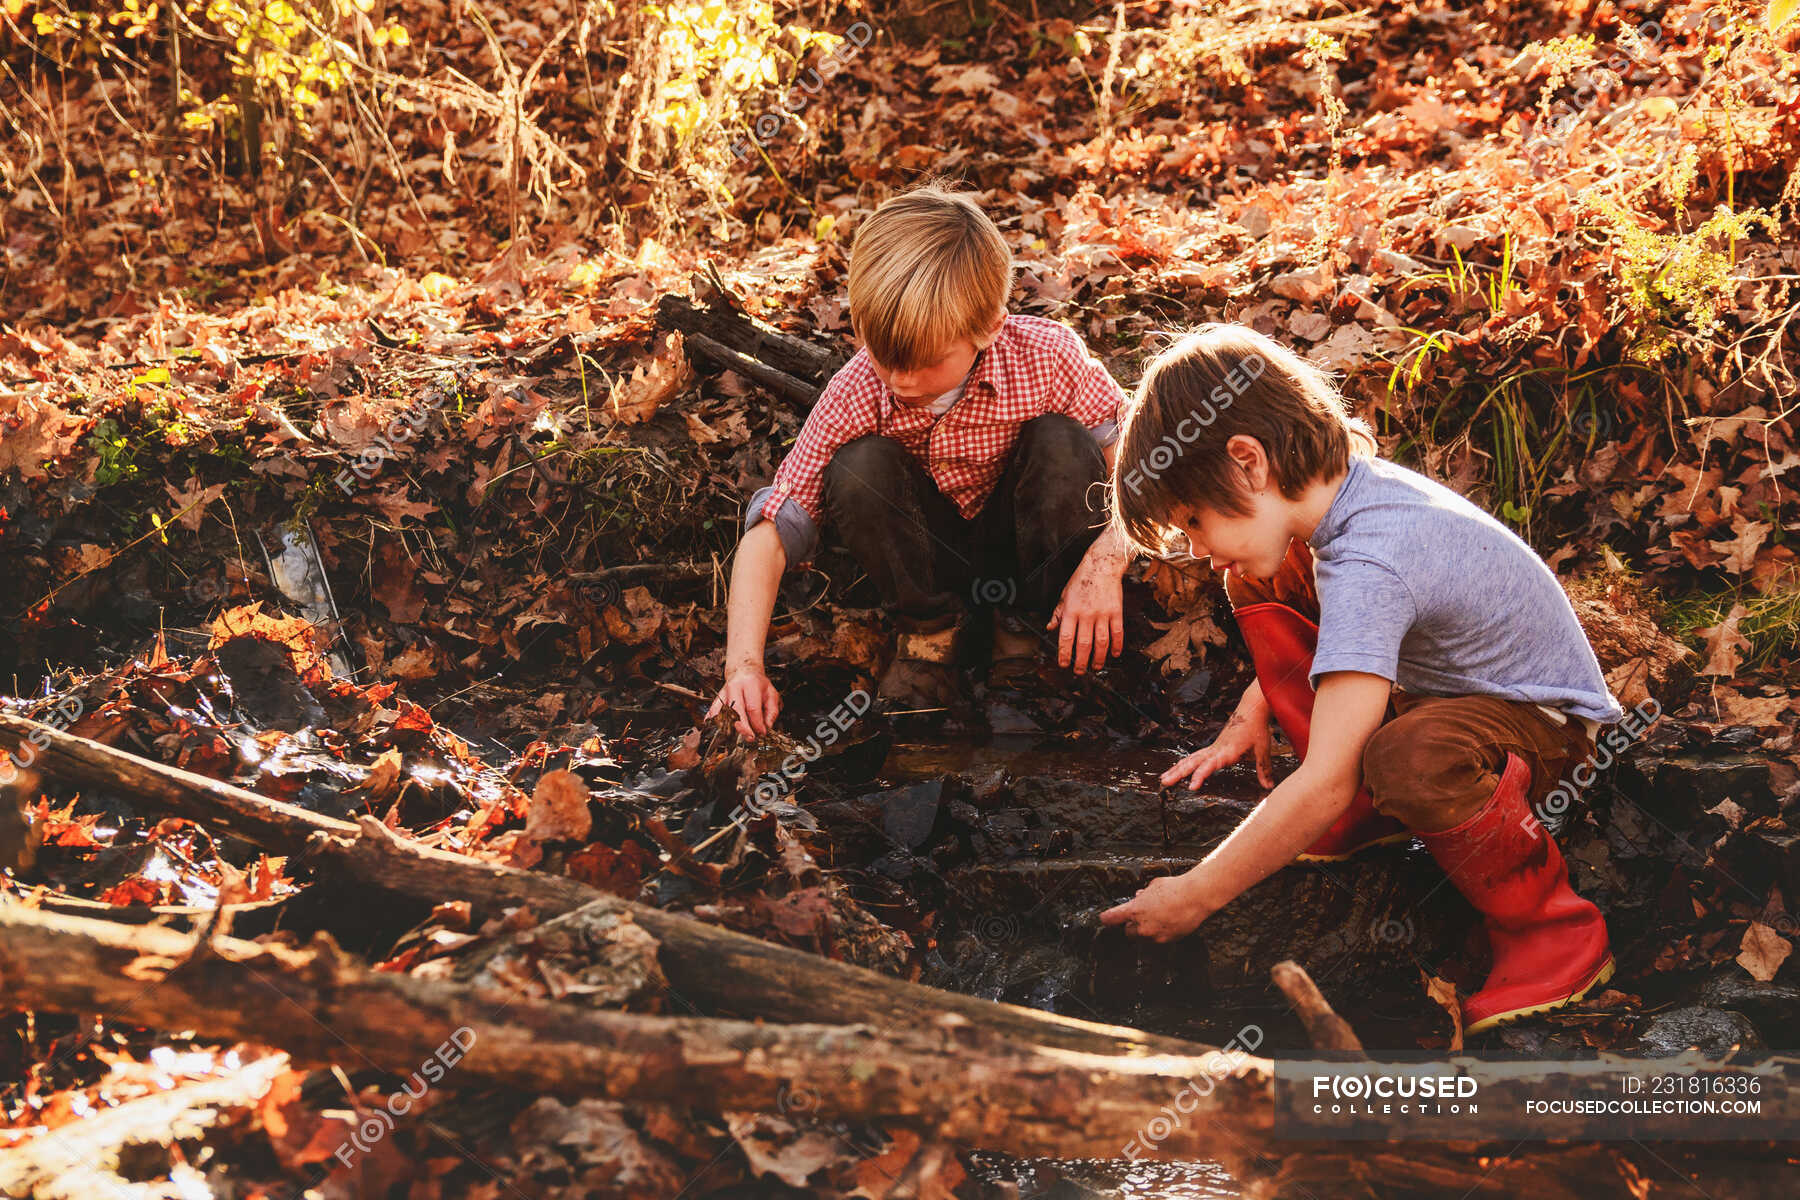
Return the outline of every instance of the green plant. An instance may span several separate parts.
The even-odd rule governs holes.
[[[1316,27],[1307,28],[1302,59],[1304,65],[1316,73],[1321,106],[1321,119],[1331,142],[1331,169],[1334,175],[1341,165],[1342,125],[1348,111],[1346,104],[1338,94],[1336,72],[1329,64],[1346,60],[1345,46],[1341,40]]]
[[[1546,80],[1540,90],[1538,104],[1540,120],[1547,123],[1550,118],[1550,106],[1553,95],[1575,71],[1593,65],[1596,60],[1596,38],[1592,33],[1575,37],[1558,37],[1542,42],[1530,42],[1521,53],[1525,55],[1536,54],[1548,68]]]
[[[1736,243],[1751,236],[1759,224],[1773,236],[1780,229],[1775,213],[1756,209],[1739,212],[1721,204],[1702,224],[1685,231],[1659,232],[1645,227],[1640,217],[1606,195],[1583,195],[1579,201],[1597,215],[1599,225],[1613,246],[1620,268],[1617,274],[1620,295],[1635,336],[1629,355],[1640,362],[1658,361],[1675,348],[1677,331],[1706,340],[1721,326],[1720,310],[1736,289],[1732,276]]]
[[[1417,387],[1430,364],[1451,350],[1452,342],[1440,331],[1430,331],[1402,325],[1402,330],[1414,339],[1407,347],[1394,357],[1394,365],[1387,381],[1387,391],[1390,396],[1397,391],[1403,375],[1409,393]]]
[[[664,59],[658,66],[663,73],[655,104],[647,113],[649,119],[673,133],[678,148],[689,144],[698,136],[741,119],[746,95],[759,88],[780,86],[787,71],[795,71],[812,51],[834,52],[845,39],[835,33],[783,25],[769,0],[754,0],[744,4],[646,4],[643,11],[662,25],[657,41]]]
[[[377,25],[369,16],[375,8],[374,0],[208,0],[203,10],[206,20],[229,41],[226,56],[234,76],[244,85],[237,97],[218,96],[206,101],[188,91],[183,97],[192,106],[184,117],[190,128],[205,129],[221,118],[243,120],[251,92],[263,107],[284,111],[294,119],[303,137],[311,137],[309,117],[325,95],[346,86],[354,45],[364,40],[378,51],[410,42],[406,29],[395,21]],[[183,9],[190,26],[201,5],[189,2]],[[207,32],[194,25],[195,33]]]
[[[310,116],[325,96],[344,87],[360,55],[410,44],[404,25],[374,20],[375,0],[183,0],[170,7],[155,0],[121,0],[109,10],[72,9],[55,0],[4,0],[9,19],[28,15],[35,50],[68,67],[83,58],[116,60],[130,66],[135,43],[163,35],[154,52],[166,55],[183,40],[219,46],[234,84],[228,87],[194,74],[180,74],[180,123],[189,132],[209,131],[224,124],[239,133],[252,132],[266,113],[291,117],[303,137],[311,137]]]
[[[118,419],[108,417],[98,421],[86,440],[87,448],[98,457],[93,476],[96,486],[105,487],[129,481],[139,473],[135,461],[137,449]]]
[[[1740,667],[1754,670],[1800,651],[1800,571],[1790,568],[1786,575],[1759,594],[1741,584],[1719,591],[1697,591],[1667,600],[1667,622],[1672,635],[1693,643],[1701,637],[1701,631],[1724,623],[1738,604],[1743,606],[1736,631],[1750,643]]]
[[[1646,370],[1628,363],[1572,373],[1562,366],[1515,369],[1490,383],[1491,365],[1459,361],[1458,343],[1438,333],[1408,328],[1415,340],[1394,358],[1387,385],[1389,418],[1404,429],[1396,452],[1422,459],[1464,443],[1488,459],[1494,509],[1529,539],[1546,488],[1555,480],[1557,467],[1571,456],[1591,451],[1600,434],[1602,419],[1612,408],[1607,378],[1620,370]],[[1427,369],[1451,381],[1430,394],[1416,395]],[[1406,414],[1417,414],[1419,422],[1407,429]],[[1396,402],[1403,386],[1408,400],[1403,408]],[[1496,295],[1499,284],[1490,284],[1489,299]]]
[[[1497,269],[1466,261],[1458,248],[1452,246],[1452,265],[1439,271],[1426,272],[1408,277],[1407,284],[1413,286],[1429,283],[1441,283],[1455,299],[1466,303],[1471,295],[1495,312],[1502,311],[1507,298],[1515,289],[1512,233],[1509,229],[1503,236],[1501,263]]]

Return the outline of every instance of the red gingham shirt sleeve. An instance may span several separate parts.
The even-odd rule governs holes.
[[[876,431],[876,417],[883,387],[867,360],[867,351],[861,351],[833,376],[809,414],[796,441],[777,471],[761,514],[772,522],[785,499],[793,499],[818,525],[822,525],[822,473],[836,451],[851,440]]]
[[[1045,411],[1061,413],[1077,419],[1086,427],[1097,430],[1118,421],[1124,399],[1123,392],[1106,367],[1088,349],[1078,334],[1069,329],[1066,341],[1060,338],[1056,352],[1057,368],[1051,376],[1045,399]]]

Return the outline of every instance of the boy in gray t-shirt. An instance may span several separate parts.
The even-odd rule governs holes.
[[[1375,439],[1321,372],[1273,340],[1240,326],[1206,325],[1182,339],[1151,364],[1123,426],[1113,476],[1114,515],[1129,544],[1155,554],[1184,549],[1224,571],[1227,594],[1254,660],[1257,676],[1216,741],[1166,771],[1161,782],[1196,787],[1213,771],[1251,753],[1268,787],[1272,715],[1303,761],[1222,844],[1186,874],[1154,881],[1102,919],[1159,942],[1182,936],[1247,888],[1290,861],[1343,859],[1371,846],[1417,836],[1486,921],[1493,959],[1485,984],[1463,1003],[1469,1032],[1575,1001],[1611,976],[1613,964],[1603,916],[1569,887],[1566,862],[1532,807],[1593,754],[1599,729],[1623,716],[1561,585],[1534,551],[1492,516],[1443,485],[1375,455]]]

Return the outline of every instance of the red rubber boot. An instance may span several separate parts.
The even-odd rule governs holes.
[[[1308,681],[1317,641],[1317,626],[1290,606],[1274,601],[1251,603],[1233,611],[1251,652],[1259,684],[1275,718],[1301,760],[1307,750],[1315,692]],[[1399,820],[1377,811],[1366,788],[1360,789],[1347,810],[1322,836],[1297,857],[1301,861],[1342,861],[1371,846],[1410,839],[1411,833]]]
[[[1575,1001],[1611,977],[1614,968],[1604,917],[1593,903],[1578,896],[1569,886],[1567,865],[1554,840],[1529,810],[1525,793],[1531,770],[1519,755],[1510,752],[1495,791],[1479,812],[1454,828],[1420,836],[1453,883],[1484,916],[1492,950],[1492,966],[1483,987],[1463,1003],[1465,1029],[1471,1034],[1522,1016],[1544,1012]]]

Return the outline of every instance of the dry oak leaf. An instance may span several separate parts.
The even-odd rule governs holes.
[[[206,510],[221,497],[227,487],[224,483],[203,487],[197,478],[190,477],[181,489],[171,484],[164,485],[173,507],[172,521],[193,532],[199,530]]]
[[[1792,951],[1792,944],[1768,925],[1758,921],[1752,921],[1746,929],[1735,961],[1760,982],[1770,982]]]
[[[733,1139],[742,1150],[751,1169],[758,1176],[775,1176],[790,1187],[803,1189],[810,1177],[826,1166],[852,1161],[855,1155],[848,1144],[822,1129],[800,1127],[785,1118],[771,1114],[729,1112],[724,1114]],[[807,1094],[802,1084],[784,1095],[786,1102],[799,1111],[805,1111]]]
[[[1791,707],[1794,699],[1789,696],[1767,697],[1752,697],[1727,689],[1720,689],[1716,696],[1722,720],[1727,725],[1741,725],[1762,728],[1779,727],[1781,715]]]
[[[692,768],[699,765],[701,758],[698,749],[702,734],[700,728],[694,728],[684,735],[681,741],[669,754],[666,760],[667,769],[672,771]]]
[[[47,401],[26,397],[17,397],[9,412],[0,412],[0,475],[17,466],[23,479],[27,481],[45,476],[44,464],[62,458],[75,443],[87,421],[70,414]]]
[[[999,82],[998,76],[988,67],[978,64],[969,66],[949,65],[934,68],[933,73],[938,76],[936,92],[953,91],[967,96],[992,90]]]
[[[1421,969],[1420,973],[1428,998],[1448,1012],[1452,1025],[1452,1039],[1448,1051],[1452,1053],[1459,1051],[1463,1048],[1464,1035],[1461,1005],[1457,999],[1456,988],[1451,982],[1428,974]]]
[[[667,621],[667,610],[644,586],[634,586],[625,590],[621,597],[622,603],[608,604],[601,614],[608,635],[613,641],[626,645],[640,645],[654,638]]]
[[[1204,658],[1204,648],[1207,643],[1222,645],[1227,643],[1227,636],[1208,613],[1185,615],[1167,624],[1152,622],[1155,627],[1166,630],[1164,634],[1146,647],[1145,653],[1150,659],[1160,661],[1162,672],[1166,674],[1181,674],[1191,669],[1195,650]]]
[[[426,600],[418,585],[419,566],[411,560],[404,549],[397,543],[388,540],[377,550],[373,584],[369,594],[387,609],[390,619],[399,624],[408,625],[416,623],[423,614]]]
[[[855,1168],[856,1188],[849,1195],[849,1200],[881,1200],[893,1191],[897,1181],[913,1164],[920,1152],[921,1140],[915,1130],[893,1129],[887,1132],[892,1142],[883,1154],[861,1161]],[[936,1148],[927,1148],[925,1152],[931,1156],[917,1176],[915,1186],[918,1200],[954,1200],[954,1189],[965,1180],[966,1174],[954,1157],[946,1151],[938,1153]]]
[[[1320,266],[1285,272],[1274,277],[1269,284],[1269,289],[1274,295],[1308,304],[1316,303],[1329,295],[1333,288],[1333,274],[1328,267]]]
[[[1698,631],[1705,636],[1704,648],[1708,659],[1698,674],[1732,676],[1741,663],[1744,651],[1750,649],[1750,641],[1738,632],[1739,621],[1747,614],[1747,608],[1740,603],[1733,605],[1726,617],[1718,624]]]
[[[383,752],[372,765],[364,779],[351,787],[350,791],[363,793],[362,798],[371,805],[389,800],[398,795],[403,783],[401,776],[404,765],[401,754],[397,750],[390,749]]]
[[[1771,523],[1738,519],[1733,525],[1734,538],[1707,542],[1711,547],[1725,555],[1724,569],[1733,574],[1742,575],[1752,568],[1758,550],[1773,528]]]
[[[567,841],[583,842],[594,827],[594,819],[588,812],[588,788],[580,776],[571,771],[549,771],[531,792],[531,806],[525,813],[525,836],[536,842]]]
[[[391,679],[410,681],[434,678],[448,665],[447,655],[435,644],[427,642],[413,645],[386,662],[384,672],[371,663],[371,669]]]
[[[603,1194],[620,1198],[675,1197],[691,1185],[692,1177],[671,1158],[641,1136],[627,1118],[629,1109],[617,1102],[586,1098],[566,1106],[553,1097],[542,1097],[515,1118],[508,1130],[516,1145],[554,1148],[550,1161],[567,1161],[575,1178],[584,1181],[604,1181],[605,1188],[556,1189],[562,1194]]]
[[[609,405],[616,420],[622,424],[636,424],[650,419],[659,408],[681,392],[692,382],[693,374],[685,354],[680,333],[668,334],[649,360],[635,367],[630,377],[613,385]]]
[[[305,684],[319,684],[332,678],[330,668],[319,649],[317,634],[312,624],[302,617],[274,617],[263,613],[261,602],[222,611],[209,626],[210,638],[208,652],[214,655],[226,642],[239,637],[254,637],[277,644],[285,650],[290,666]]]

